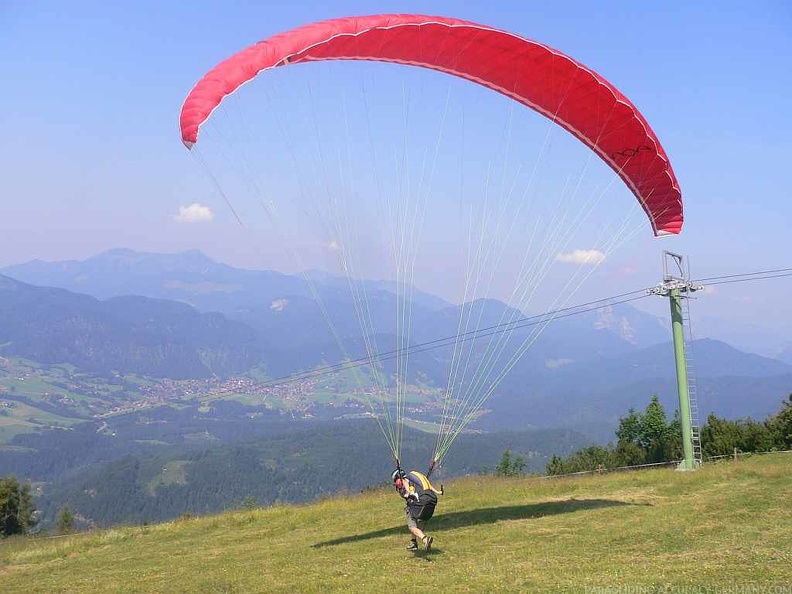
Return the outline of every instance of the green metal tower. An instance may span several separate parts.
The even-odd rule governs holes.
[[[687,320],[688,336],[692,336],[690,329],[690,323],[688,302],[692,293],[704,287],[691,284],[682,256],[664,250],[663,257],[664,278],[662,283],[646,291],[650,294],[668,297],[670,302],[680,415],[681,419],[684,456],[678,467],[679,470],[693,470],[701,464],[701,452],[695,382],[692,377],[692,363],[689,357],[689,348],[686,349],[685,323]]]

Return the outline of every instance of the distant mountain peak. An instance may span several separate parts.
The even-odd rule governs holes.
[[[622,339],[632,344],[637,344],[636,331],[626,316],[622,316],[615,314],[613,306],[608,305],[596,311],[598,316],[594,324],[595,329],[600,330],[608,330],[615,333]]]
[[[87,259],[87,261],[126,261],[134,263],[148,259],[189,261],[193,263],[198,262],[213,264],[218,264],[201,251],[197,249],[191,249],[180,252],[162,254],[150,252],[140,252],[130,248],[113,248],[99,253]]]

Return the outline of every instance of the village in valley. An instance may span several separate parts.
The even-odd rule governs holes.
[[[318,407],[339,410],[335,417],[356,417],[373,416],[367,401],[378,395],[375,388],[361,384],[351,389],[342,372],[279,383],[257,378],[242,376],[224,378],[216,377],[183,380],[146,378],[116,373],[110,375],[79,372],[66,365],[44,365],[20,359],[0,358],[0,415],[6,417],[9,425],[15,416],[20,423],[31,426],[65,427],[78,420],[94,419],[103,421],[110,418],[166,406],[181,407],[198,404],[198,412],[209,413],[216,402],[235,401],[245,405],[245,416],[254,419],[272,410],[298,418],[313,418]],[[437,389],[411,385],[408,390],[408,411],[417,417],[433,414],[438,406]]]

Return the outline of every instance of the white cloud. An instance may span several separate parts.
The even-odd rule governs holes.
[[[283,311],[288,304],[289,303],[288,299],[277,299],[273,301],[270,306],[270,309],[277,312]]]
[[[327,246],[328,249],[332,251],[338,251],[342,250],[340,245],[336,240],[332,240]]]
[[[179,214],[174,216],[174,218],[177,222],[186,223],[194,223],[207,222],[213,220],[214,214],[209,207],[197,203],[193,203],[188,206],[179,206]]]
[[[558,359],[549,359],[545,360],[545,366],[549,369],[556,369],[574,362],[574,359],[563,358]]]
[[[605,254],[597,250],[582,250],[578,249],[569,253],[563,254],[559,254],[555,257],[557,261],[566,263],[596,265],[600,263],[606,259]]]

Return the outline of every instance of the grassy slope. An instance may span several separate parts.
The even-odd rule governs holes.
[[[405,552],[407,537],[399,501],[389,489],[304,505],[235,512],[144,527],[126,527],[54,539],[10,539],[0,544],[0,581],[3,593],[29,592],[374,592],[412,589],[420,582],[430,591],[456,592],[523,591],[585,591],[585,586],[658,588],[674,585],[721,587],[752,584],[792,587],[792,454],[777,454],[712,465],[688,474],[666,469],[566,479],[501,479],[470,477],[450,483],[428,531],[435,536],[435,548],[429,555]]]

